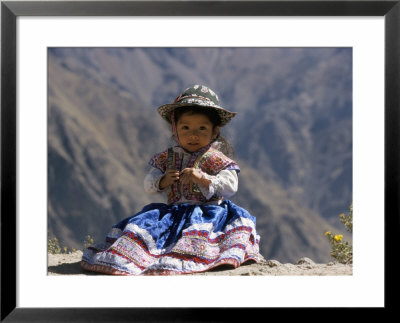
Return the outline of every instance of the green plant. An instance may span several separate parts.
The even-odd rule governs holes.
[[[48,249],[48,253],[53,254],[66,254],[71,252],[75,252],[77,251],[75,248],[61,247],[57,238],[56,237],[50,238],[50,235],[48,231],[48,245],[47,243]],[[84,249],[88,248],[94,244],[94,238],[89,235],[88,234],[83,242],[84,248]]]
[[[353,259],[352,245],[347,242],[342,240],[344,235],[338,234],[333,234],[330,230],[324,233],[328,238],[332,248],[330,255],[340,263],[347,264],[352,264]],[[351,205],[347,214],[343,213],[339,215],[340,221],[350,233],[352,233],[353,219],[353,206]]]
[[[65,254],[70,252],[68,248],[69,247],[64,246],[62,249],[57,238],[56,237],[50,238],[50,235],[48,231],[48,244],[47,242],[48,249],[48,253],[55,254]],[[72,252],[76,251],[73,247]]]
[[[48,253],[53,254],[60,254],[61,252],[61,247],[59,245],[58,239],[56,237],[52,238],[49,238],[48,236]]]
[[[84,246],[84,250],[85,249],[93,245],[94,243],[94,238],[89,235],[88,234],[85,238],[84,243],[83,241]]]

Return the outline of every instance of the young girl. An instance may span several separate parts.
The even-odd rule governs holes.
[[[140,275],[185,274],[206,271],[217,266],[229,264],[235,268],[248,261],[260,261],[259,236],[256,232],[255,218],[244,209],[227,200],[238,190],[238,180],[239,166],[221,151],[228,152],[229,145],[219,134],[220,127],[224,126],[237,114],[220,107],[217,95],[209,88],[196,84],[179,95],[173,104],[167,104],[158,108],[158,112],[172,127],[172,131],[177,145],[155,155],[150,161],[151,168],[144,181],[145,190],[151,194],[165,194],[168,204],[153,203],[146,206],[138,213],[116,224],[108,235],[104,244],[86,249],[83,254],[82,267],[87,270],[116,275]]]

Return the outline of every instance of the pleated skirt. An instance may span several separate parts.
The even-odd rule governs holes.
[[[259,246],[260,237],[256,231],[256,219],[248,211],[226,199],[219,205],[204,204],[200,205],[184,204],[172,205],[160,203],[154,203],[147,205],[138,213],[125,219],[114,225],[106,237],[104,242],[90,247],[84,250],[81,265],[83,269],[111,275],[158,275],[187,274],[206,271],[221,265],[229,265],[235,268],[246,262],[256,262],[260,261]]]

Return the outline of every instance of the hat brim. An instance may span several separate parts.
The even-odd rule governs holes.
[[[201,103],[197,102],[184,102],[172,104],[167,104],[163,105],[158,108],[158,112],[165,121],[171,123],[171,114],[174,109],[190,106],[197,106],[202,107],[211,108],[215,109],[218,113],[220,117],[221,121],[221,125],[219,126],[224,126],[234,118],[237,113],[229,111],[217,105],[212,102],[206,102],[202,101]]]

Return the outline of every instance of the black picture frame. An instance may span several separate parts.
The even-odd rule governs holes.
[[[132,308],[127,309],[107,308],[18,308],[16,303],[17,297],[16,228],[17,197],[16,112],[16,76],[16,19],[20,16],[249,16],[384,16],[385,22],[385,185],[385,310],[394,307],[393,300],[389,288],[398,286],[398,279],[390,273],[391,264],[398,254],[397,242],[390,242],[393,236],[398,237],[400,224],[399,219],[399,165],[400,161],[399,138],[400,80],[400,1],[381,0],[377,1],[265,1],[1,1],[1,8],[1,321],[10,322],[76,322],[97,321],[101,322],[150,321],[188,321],[209,320],[216,321],[236,321],[239,309],[216,308],[212,309],[174,308]]]

